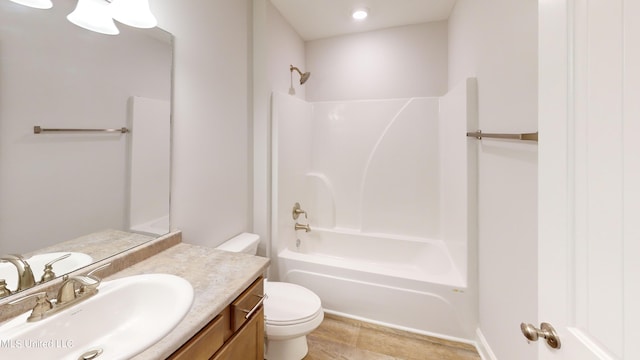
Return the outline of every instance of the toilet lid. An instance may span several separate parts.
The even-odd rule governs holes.
[[[284,325],[298,323],[307,321],[315,317],[322,311],[320,298],[313,292],[301,286],[289,283],[264,281],[264,289],[267,296],[264,302],[265,317],[267,323],[277,325]]]

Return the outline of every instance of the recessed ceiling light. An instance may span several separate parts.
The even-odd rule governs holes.
[[[368,17],[368,13],[369,13],[368,9],[364,8],[358,8],[360,9],[355,9],[352,13],[352,18],[356,20],[363,20]]]

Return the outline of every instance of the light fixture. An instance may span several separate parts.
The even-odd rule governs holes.
[[[114,19],[123,24],[139,28],[152,28],[157,26],[157,20],[153,14],[151,13],[148,0],[112,0],[111,9],[112,13],[111,14]]]
[[[83,28],[96,32],[109,35],[116,35],[120,33],[113,20],[129,26],[140,28],[152,28],[157,26],[157,18],[151,13],[148,0],[78,0],[75,10],[67,16],[67,19],[74,24]],[[52,0],[9,0],[15,3],[34,8],[43,9],[48,9],[53,7]]]
[[[77,6],[73,12],[67,16],[67,19],[74,24],[83,28],[96,32],[109,35],[115,35],[119,34],[119,31],[115,24],[111,15],[110,3],[104,0],[78,0]]]
[[[355,9],[352,13],[352,18],[359,21],[363,20],[368,17],[369,11],[367,8],[357,8],[359,9]]]
[[[52,4],[51,0],[9,0],[15,3],[34,8],[41,9],[48,9],[52,8],[53,4]]]

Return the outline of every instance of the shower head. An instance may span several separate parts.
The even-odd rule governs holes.
[[[290,71],[293,72],[294,70],[298,72],[300,75],[301,76],[300,81],[300,85],[304,84],[309,78],[310,76],[310,72],[308,72],[302,73],[298,68],[293,66],[294,65],[290,65]]]
[[[309,78],[310,76],[310,72],[306,72],[301,75],[300,83],[301,85],[305,83]]]

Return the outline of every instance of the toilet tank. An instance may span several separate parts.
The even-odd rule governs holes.
[[[217,249],[232,252],[240,252],[255,255],[257,254],[257,250],[260,238],[259,235],[250,233],[242,233],[228,240],[216,248]]]

